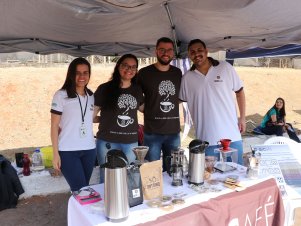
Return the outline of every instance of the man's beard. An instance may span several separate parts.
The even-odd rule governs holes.
[[[169,65],[172,60],[173,59],[168,60],[167,62],[162,60],[161,58],[157,57],[158,62],[163,65]]]

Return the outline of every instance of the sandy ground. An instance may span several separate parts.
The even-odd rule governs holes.
[[[26,152],[31,153],[35,148],[50,145],[50,115],[49,111],[53,93],[63,85],[68,64],[57,67],[43,68],[26,67],[10,68],[0,68],[0,83],[1,87],[0,94],[0,153],[13,160],[15,152]],[[286,101],[287,122],[292,122],[296,128],[301,128],[301,70],[291,69],[265,68],[235,67],[238,73],[244,82],[247,105],[247,119],[259,123],[266,112],[274,103],[277,97],[283,97]],[[20,201],[16,209],[5,210],[0,212],[0,225],[66,225],[67,217],[67,201],[70,194],[58,194],[45,197],[35,197]],[[99,84],[108,80],[113,69],[111,65],[105,66],[92,66],[92,75],[89,87],[94,91]],[[184,145],[194,137],[190,132],[190,136],[184,141]],[[248,130],[252,129],[251,124],[248,124]],[[140,121],[142,124],[142,117],[140,116]]]
[[[0,101],[1,105],[0,112],[0,151],[10,154],[14,152],[14,149],[25,150],[32,150],[36,147],[46,146],[50,144],[50,131],[49,127],[50,123],[50,105],[54,92],[61,87],[65,79],[67,64],[60,67],[42,68],[25,67],[13,68],[1,68],[0,73]],[[300,87],[301,83],[301,70],[291,69],[265,68],[235,67],[238,73],[244,82],[247,105],[246,118],[259,123],[266,112],[274,103],[276,98],[280,96],[286,100],[287,121],[294,123],[296,127],[301,127],[301,91]],[[112,66],[92,66],[92,75],[89,87],[94,91],[99,84],[108,80],[112,71]],[[139,117],[141,123],[143,117]],[[95,125],[95,133],[97,128]]]

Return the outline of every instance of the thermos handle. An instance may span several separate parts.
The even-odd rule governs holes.
[[[128,161],[122,157],[120,156],[114,156],[120,159],[125,162],[126,166],[128,165]],[[107,155],[106,158],[106,163],[105,163],[101,165],[100,164],[100,168],[105,168],[107,165]]]
[[[126,165],[128,165],[128,161],[123,158],[124,157],[118,156],[116,157],[118,158],[125,162]]]
[[[165,160],[166,170],[169,175],[170,177],[171,175],[171,158],[173,157],[169,156],[166,156],[164,160]]]

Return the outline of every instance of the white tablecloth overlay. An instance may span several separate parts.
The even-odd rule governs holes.
[[[210,199],[233,191],[224,187],[221,183],[218,185],[214,185],[223,190],[219,192],[198,193],[190,188],[185,179],[184,180],[184,186],[176,187],[171,186],[172,178],[164,173],[163,176],[164,180],[163,195],[172,195],[181,192],[185,194],[185,204],[176,206],[172,211],[164,211],[158,208],[151,208],[146,205],[147,200],[145,200],[143,204],[130,208],[130,213],[128,218],[126,221],[119,223],[112,223],[108,221],[104,215],[104,204],[103,200],[97,203],[83,206],[78,203],[73,197],[70,197],[68,205],[68,225],[71,226],[110,225],[133,225],[157,219],[159,216],[173,212],[191,205],[206,201]],[[286,190],[288,194],[283,200],[286,214],[285,225],[292,225],[293,221],[293,212],[295,207],[301,206],[301,198],[300,194],[296,193],[291,186],[286,186]],[[258,183],[270,178],[268,177],[252,180],[246,177],[245,167],[233,163],[233,165],[237,166],[238,170],[222,174],[218,173],[212,174],[211,179],[222,179],[234,174],[239,176],[239,180],[247,187]],[[301,162],[301,145],[292,146],[282,145],[285,148],[290,151],[299,162]],[[103,184],[100,184],[91,186],[103,196],[104,192]],[[272,150],[279,148],[279,146],[271,145],[264,145]],[[300,153],[296,152],[299,150]]]

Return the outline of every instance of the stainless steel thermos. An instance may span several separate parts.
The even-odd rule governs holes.
[[[118,150],[110,150],[106,156],[106,162],[103,166],[105,169],[104,194],[104,206],[105,214],[108,220],[114,222],[121,222],[127,219],[129,214],[128,188],[127,181],[127,162],[126,157],[122,151]]]
[[[189,184],[202,185],[204,182],[205,159],[205,148],[210,144],[206,141],[203,141],[196,139],[192,141],[191,141],[189,145],[189,165],[188,182]]]

